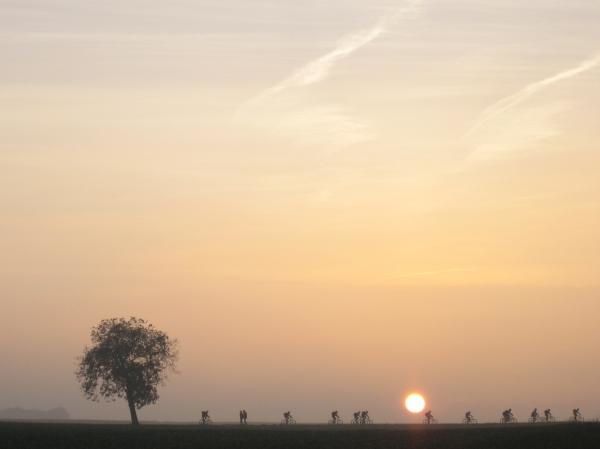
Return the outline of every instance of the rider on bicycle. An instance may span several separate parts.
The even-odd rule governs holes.
[[[206,411],[202,411],[202,423],[205,424],[210,420],[209,412],[207,409]]]
[[[574,421],[578,421],[581,417],[580,409],[578,408],[574,409],[573,410],[573,415]]]
[[[425,415],[427,422],[427,424],[431,424],[432,420],[433,422],[434,417],[431,410],[429,410]]]
[[[465,414],[465,422],[467,423],[471,423],[473,419],[473,415],[472,415],[471,411],[467,411]]]
[[[287,423],[288,425],[292,417],[292,415],[290,411],[288,411],[283,414],[286,425]]]
[[[536,408],[532,411],[531,416],[531,418],[534,423],[537,422],[539,416],[538,409]]]
[[[367,411],[362,411],[360,414],[360,420],[361,424],[368,424],[369,422],[369,412]]]
[[[550,421],[550,420],[552,417],[551,409],[546,409],[544,412],[546,422]]]
[[[331,413],[332,421],[333,424],[337,424],[337,423],[339,419],[339,414],[337,410]]]

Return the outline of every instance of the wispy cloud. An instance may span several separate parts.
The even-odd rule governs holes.
[[[365,47],[383,35],[399,19],[417,11],[422,0],[408,0],[402,7],[383,17],[372,27],[352,34],[340,40],[332,50],[294,71],[291,75],[275,85],[265,90],[240,107],[236,115],[237,119],[260,128],[265,128],[291,137],[300,144],[314,144],[337,148],[343,147],[372,139],[374,135],[367,125],[357,118],[345,107],[340,105],[316,103],[307,97],[305,89],[327,79],[337,63]]]
[[[516,93],[501,100],[491,106],[484,111],[481,117],[470,130],[467,135],[473,134],[482,126],[488,122],[499,116],[518,106],[537,93],[559,82],[567,80],[597,67],[600,63],[600,54],[595,57],[585,61],[573,68],[561,72],[555,75],[533,83],[527,86]]]
[[[372,42],[383,34],[387,29],[387,21],[384,17],[373,28],[361,31],[345,38],[340,41],[335,49],[311,62],[298,70],[288,78],[271,88],[266,90],[262,95],[273,95],[291,88],[311,85],[319,82],[325,80],[336,63],[341,60],[348,57],[358,50]]]
[[[500,100],[484,110],[480,117],[465,135],[465,139],[472,139],[482,135],[484,142],[479,142],[474,152],[470,156],[471,160],[492,157],[509,151],[520,150],[559,134],[551,119],[566,108],[563,102],[555,102],[544,107],[521,107],[527,100],[556,84],[568,80],[593,69],[600,65],[600,54],[590,59],[586,60],[574,67],[560,72],[554,75],[528,85],[514,94]]]

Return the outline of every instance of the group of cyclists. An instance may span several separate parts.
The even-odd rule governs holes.
[[[552,413],[551,409],[547,409],[543,411],[544,417],[542,418],[536,407],[531,413],[529,420],[529,423],[536,423],[547,422],[545,423],[555,422],[555,418]],[[510,408],[502,412],[501,424],[517,423],[518,421],[511,408]],[[579,408],[577,408],[572,410],[572,414],[569,421],[574,422],[583,422],[584,420]],[[463,424],[477,424],[478,420],[474,416],[471,411],[467,411],[463,420]],[[433,415],[431,410],[424,414],[423,424],[433,424],[437,423]]]
[[[530,423],[545,422],[551,422],[555,421],[554,417],[552,414],[551,409],[548,409],[544,410],[544,417],[543,419],[539,413],[537,408],[536,408],[531,412],[529,420]]]
[[[531,423],[536,423],[547,422],[545,423],[555,422],[555,418],[552,413],[551,409],[545,409],[543,412],[543,418],[539,413],[537,408],[534,408],[530,415],[528,422]],[[502,419],[501,423],[514,423],[518,421],[512,412],[512,408],[507,410],[502,413]],[[584,420],[579,408],[577,408],[572,410],[572,413],[568,421],[575,422],[583,422]]]
[[[555,422],[555,418],[552,413],[551,409],[544,410],[543,417],[539,414],[537,407],[530,413],[529,423]],[[374,424],[367,411],[358,411],[353,413],[353,419],[350,423],[359,425]],[[517,423],[518,421],[511,408],[502,412],[501,424]],[[572,414],[568,421],[579,423],[585,421],[578,407],[572,410]],[[283,414],[283,419],[280,423],[286,425],[295,424],[296,422],[291,412],[288,411]],[[438,423],[430,409],[424,415],[423,424],[435,424]],[[463,420],[463,424],[477,424],[478,422],[471,411],[467,411]],[[331,412],[331,420],[328,421],[329,424],[344,424],[337,410]],[[200,424],[210,424],[212,421],[208,410],[202,411]],[[248,412],[244,409],[239,411],[240,424],[247,424]]]
[[[369,413],[368,411],[358,411],[353,413],[353,419],[351,423],[351,424],[364,425],[369,424],[373,424],[373,420],[370,418]]]

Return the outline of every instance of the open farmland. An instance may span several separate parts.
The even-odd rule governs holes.
[[[434,449],[494,449],[499,448],[522,449],[595,449],[600,447],[600,424],[516,425],[512,426],[484,425],[467,427],[458,425],[441,425],[428,427],[412,425],[379,425],[366,427],[311,425],[284,426],[274,425],[251,425],[243,427],[230,425],[197,426],[187,425],[145,425],[138,428],[117,424],[90,424],[10,423],[0,423],[0,448],[5,449],[142,449],[237,449],[302,449],[306,448],[349,449],[355,448]]]

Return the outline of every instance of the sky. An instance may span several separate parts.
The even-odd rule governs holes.
[[[291,410],[299,421],[324,422],[334,408],[347,418],[357,409],[368,409],[376,422],[416,422],[400,406],[406,392],[421,391],[440,421],[458,421],[468,408],[481,420],[495,420],[509,406],[523,418],[534,408],[553,408],[559,418],[578,406],[587,417],[600,417],[597,344],[600,337],[600,150],[600,4],[595,0],[311,0],[104,0],[0,0],[0,349],[2,356],[0,407],[67,408],[73,417],[85,419],[128,419],[125,403],[96,404],[83,399],[74,376],[76,358],[89,341],[89,330],[102,319],[115,316],[142,316],[180,341],[179,372],[171,376],[158,405],[141,409],[140,419],[191,421],[208,408],[216,421],[236,420],[239,408],[247,408],[250,420],[278,421],[283,411]]]

